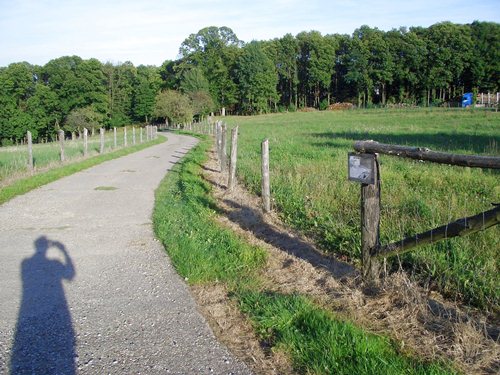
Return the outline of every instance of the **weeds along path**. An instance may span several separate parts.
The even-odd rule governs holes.
[[[67,374],[126,373],[164,374],[168,373],[250,373],[246,366],[232,358],[226,349],[219,344],[199,313],[186,285],[173,268],[161,245],[153,236],[151,217],[154,201],[154,191],[165,174],[197,141],[191,137],[169,134],[167,142],[80,172],[13,199],[0,207],[0,373],[63,373]]]

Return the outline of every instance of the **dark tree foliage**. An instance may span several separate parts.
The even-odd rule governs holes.
[[[271,60],[264,51],[261,42],[254,41],[244,47],[243,52],[237,60],[235,73],[239,90],[239,101],[241,106],[241,110],[246,113],[264,113],[268,111],[278,99],[278,95],[276,89],[278,78],[275,66]]]
[[[85,60],[77,56],[64,56],[50,61],[42,67],[21,62],[0,68],[0,143],[11,144],[24,138],[28,129],[36,139],[51,139],[61,127],[75,127],[79,115],[92,113],[94,122],[106,127],[126,125],[131,122],[148,122],[153,118],[171,117],[172,121],[185,120],[194,114],[201,116],[225,106],[226,112],[249,114],[310,107],[322,109],[335,102],[350,102],[359,106],[406,104],[411,105],[439,105],[454,102],[465,92],[496,92],[500,90],[500,24],[476,21],[471,24],[438,23],[427,28],[420,27],[402,28],[385,31],[363,25],[350,35],[323,35],[316,31],[301,32],[296,36],[289,34],[271,41],[256,41],[245,45],[230,28],[210,26],[188,36],[181,45],[179,59],[174,61],[167,60],[160,66],[135,66],[129,62],[117,64],[102,63],[95,59]],[[179,96],[167,90],[180,90],[184,94]],[[164,103],[170,103],[167,116]]]

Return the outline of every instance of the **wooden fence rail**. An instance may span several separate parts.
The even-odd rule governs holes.
[[[446,153],[434,151],[427,148],[402,146],[397,145],[383,144],[373,141],[357,141],[354,145],[354,150],[361,153],[378,153],[396,156],[437,163],[469,167],[500,169],[500,157],[489,156],[467,155]]]
[[[473,216],[463,218],[431,230],[405,238],[400,241],[381,246],[377,249],[376,258],[382,258],[404,253],[409,251],[415,247],[434,243],[443,239],[447,239],[459,236],[463,236],[484,230],[500,223],[500,205],[497,205],[492,209]]]
[[[484,230],[500,223],[500,206],[496,205],[493,209],[485,211],[473,216],[463,218],[431,230],[411,236],[389,244],[381,245],[379,229],[380,225],[380,173],[377,155],[381,153],[389,155],[458,166],[500,169],[500,157],[452,154],[433,151],[426,148],[420,148],[395,145],[382,144],[372,141],[358,141],[354,143],[354,149],[359,153],[356,157],[358,163],[349,166],[350,170],[360,171],[371,177],[370,183],[366,183],[362,178],[349,175],[349,179],[361,182],[361,241],[363,276],[366,281],[373,282],[377,280],[379,272],[379,259],[407,252],[416,247],[437,242],[441,240],[459,236],[463,236]],[[365,158],[367,160],[374,159],[373,167],[366,163],[363,170],[359,168],[359,161]]]

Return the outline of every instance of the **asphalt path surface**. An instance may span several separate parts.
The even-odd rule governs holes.
[[[51,183],[10,201],[0,206],[0,374],[250,374],[249,369],[235,358],[218,342],[199,312],[186,284],[176,273],[162,246],[154,237],[151,220],[155,190],[167,172],[197,141],[193,138],[169,133],[167,142],[102,164]]]

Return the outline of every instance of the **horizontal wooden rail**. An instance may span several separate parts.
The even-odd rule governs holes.
[[[433,162],[437,163],[469,167],[500,169],[500,157],[471,155],[455,154],[433,151],[427,148],[402,146],[398,145],[383,144],[373,141],[356,141],[354,144],[354,148],[357,152],[366,153],[378,153],[409,158],[413,159]]]
[[[493,209],[483,212],[477,215],[459,219],[446,225],[406,238],[400,241],[394,242],[387,245],[380,246],[375,256],[378,258],[382,258],[404,253],[410,250],[414,247],[433,243],[443,239],[466,235],[486,229],[500,223],[500,205],[496,205]]]

